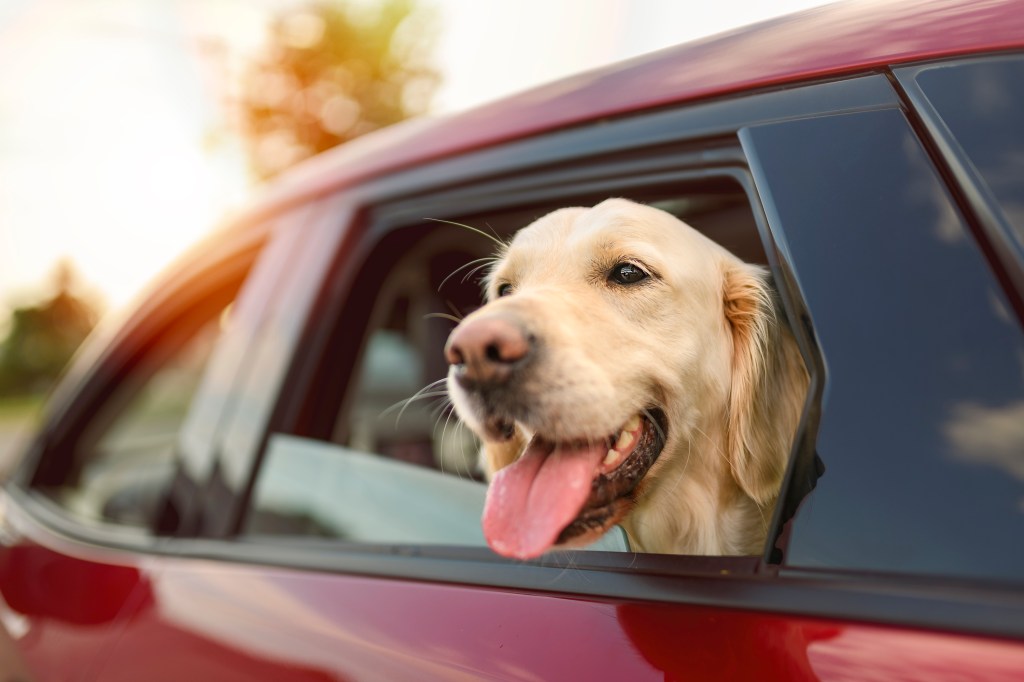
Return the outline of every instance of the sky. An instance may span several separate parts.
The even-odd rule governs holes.
[[[45,283],[60,259],[72,260],[87,291],[108,309],[123,306],[158,271],[253,194],[240,146],[225,123],[225,92],[238,68],[260,50],[269,18],[296,0],[0,0],[0,319],[10,307],[30,303],[47,294]],[[477,105],[551,80],[775,16],[823,4],[825,0],[717,0],[708,4],[647,0],[419,0],[432,11],[437,37],[432,61],[443,77],[429,115],[441,115]]]

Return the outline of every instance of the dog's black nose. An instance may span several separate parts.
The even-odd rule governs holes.
[[[500,316],[491,316],[462,322],[451,334],[445,348],[445,356],[448,363],[455,367],[455,378],[464,388],[479,385],[504,383],[510,376],[514,367],[529,355],[531,343],[531,337],[515,322]]]

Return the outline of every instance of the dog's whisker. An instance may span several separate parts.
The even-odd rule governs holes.
[[[465,424],[457,418],[453,405],[450,400],[446,400],[435,412],[434,421],[434,431],[441,427],[441,447],[447,448],[451,442],[457,443],[460,449],[457,470],[449,472],[445,472],[443,458],[440,459],[442,473],[448,473],[456,475],[461,479],[477,480],[473,473],[475,462],[466,455]],[[441,424],[441,417],[444,417],[444,425]],[[454,423],[452,431],[447,430]],[[455,416],[455,422],[451,421]]]
[[[575,558],[573,554],[566,553],[562,553],[561,557],[565,560],[559,571],[553,576],[549,582],[549,585],[553,585],[562,579],[563,576],[575,567]]]
[[[411,401],[419,399],[422,397],[428,397],[424,395],[425,392],[430,391],[443,384],[447,381],[447,377],[443,377],[426,385],[410,397],[397,402],[393,404],[381,412],[379,416],[381,417],[385,416],[394,410],[407,404]],[[446,396],[447,391],[443,392]]]
[[[440,402],[432,411],[432,417],[434,420],[436,426],[440,425],[441,420],[454,412],[453,404],[450,398],[448,398]]]
[[[498,259],[494,256],[488,256],[472,260],[458,267],[446,276],[439,285],[437,290],[439,292],[444,285],[449,279],[462,270],[477,264],[482,263],[485,265],[496,262]]]
[[[712,446],[713,453],[721,458],[728,463],[728,455],[724,452],[721,449],[714,439],[704,431],[694,424],[694,430],[706,439]]]
[[[663,443],[665,443],[667,439],[667,435],[653,415],[648,409],[642,407],[641,412],[653,426],[660,437]]]
[[[497,237],[477,228],[453,221],[435,218],[426,218],[424,219],[434,222],[442,223],[451,225],[469,230],[489,240],[503,249],[508,245]]]
[[[466,465],[465,443],[461,432],[462,422],[457,419],[454,424],[452,437],[459,446],[460,450],[459,455],[459,470],[456,472],[459,479],[465,479],[467,474]],[[445,430],[447,429],[454,412],[449,412],[448,418],[446,419]]]
[[[434,391],[436,392],[425,393],[406,399],[400,409],[396,417],[395,424],[398,425],[402,416],[409,405],[416,401],[447,396],[447,391]],[[384,416],[383,412],[381,416]]]
[[[473,461],[471,475],[479,476],[482,479],[486,479],[487,475],[483,451],[481,444],[475,433],[466,426],[466,424],[460,421],[459,426],[464,430],[468,430],[471,437],[469,440],[472,441],[475,452],[472,460],[467,459],[467,461]],[[465,448],[466,440],[463,440],[463,448]]]
[[[457,317],[453,315],[446,313],[435,312],[431,313],[428,313],[423,316],[424,319],[431,319],[436,318],[448,320],[453,322],[457,324],[461,322],[462,318]]]
[[[449,412],[442,429],[440,443],[443,452],[447,447],[446,441],[447,435],[447,430],[452,416],[452,412]],[[445,459],[442,454],[440,458],[440,469],[443,474],[444,472]]]
[[[578,563],[576,559],[577,556],[575,552],[574,552],[569,554],[567,558],[568,560],[564,572],[579,568],[578,567]],[[593,583],[586,571],[580,574],[584,581],[584,582]]]
[[[484,224],[493,236],[500,242],[502,241],[496,230],[487,222],[485,220]]]
[[[692,440],[688,440],[687,455],[679,474],[670,491],[674,493],[675,491],[686,476],[686,471],[690,462],[692,454]]]
[[[460,322],[465,316],[465,314],[457,308],[457,307],[451,300],[446,300],[445,303],[448,308],[452,313],[454,317],[458,318]]]
[[[431,418],[434,422],[434,427],[438,426],[441,418],[444,412],[452,407],[451,399],[447,399],[440,402],[438,405],[431,409]]]
[[[639,553],[636,548],[638,548],[639,544],[637,540],[634,536],[624,525],[620,525],[621,530],[625,535],[627,539],[627,544],[633,557],[630,565],[630,569],[634,566]]]
[[[469,278],[473,276],[478,272],[489,265],[489,263],[484,263],[473,268],[465,273],[461,280],[462,283],[465,283]]]
[[[414,402],[420,400],[441,397],[447,397],[448,393],[446,388],[440,391],[436,391],[432,390],[445,383],[447,378],[442,378],[427,385],[418,391],[412,396],[396,403],[385,409],[378,417],[381,418],[398,408],[400,408],[395,421],[396,428],[405,410]]]

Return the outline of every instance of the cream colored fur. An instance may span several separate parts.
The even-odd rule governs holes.
[[[536,365],[521,390],[529,412],[516,419],[516,434],[510,443],[484,443],[484,467],[489,474],[513,461],[533,433],[558,441],[605,437],[643,409],[658,406],[668,417],[668,439],[660,456],[638,488],[635,505],[621,520],[634,549],[645,552],[721,555],[761,553],[807,388],[807,376],[798,351],[775,306],[766,270],[744,262],[668,213],[621,199],[610,199],[592,208],[566,208],[546,215],[517,234],[489,276],[487,304],[470,317],[507,314],[523,320],[540,341]],[[624,261],[636,262],[651,275],[640,287],[608,283],[608,270]],[[450,392],[461,417],[477,434],[485,434],[479,419],[458,387],[450,381]],[[498,298],[497,289],[503,283],[511,284],[511,295]]]

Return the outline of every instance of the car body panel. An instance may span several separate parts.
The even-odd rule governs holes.
[[[249,230],[267,244],[238,300],[239,322],[222,339],[191,421],[182,431],[183,500],[198,500],[190,522],[159,528],[162,535],[84,524],[27,490],[32,471],[0,493],[0,668],[24,678],[90,680],[652,679],[663,680],[1024,679],[1024,605],[1019,585],[909,570],[902,576],[874,564],[831,571],[805,564],[789,566],[766,557],[671,557],[599,553],[511,563],[479,549],[247,536],[240,530],[273,429],[296,422],[317,365],[303,362],[331,338],[324,319],[336,319],[335,302],[362,295],[356,276],[379,231],[434,215],[440,200],[466,210],[493,209],[477,175],[500,179],[485,188],[515,194],[501,179],[558,190],[560,183],[518,173],[524,168],[567,171],[561,182],[583,182],[565,169],[590,155],[594,182],[661,175],[674,183],[694,157],[719,170],[728,166],[760,212],[771,199],[764,178],[745,175],[752,127],[842,115],[898,119],[945,205],[953,206],[931,148],[886,71],[891,65],[1024,47],[1024,4],[910,1],[832,5],[666,51],[570,79],[443,121],[416,122],[363,139],[302,165],[223,233],[209,241],[157,284],[125,327],[95,341],[57,395],[65,407],[96,398],[84,390],[113,341],[132,334],[178,292],[179,282],[215,262],[221,252]],[[778,216],[769,215],[758,228],[778,230]],[[24,465],[29,470],[46,443],[41,440]],[[643,166],[664,145],[658,168]],[[365,329],[345,329],[358,342]]]
[[[17,662],[0,654],[3,673],[13,675],[20,665],[26,670],[24,679],[95,680],[97,668],[123,631],[126,618],[140,606],[144,591],[144,566],[154,564],[148,556],[109,550],[75,542],[55,534],[43,526],[5,493],[0,496],[0,618],[3,628],[0,652],[13,648]]]
[[[116,551],[96,551],[61,540],[43,547],[25,539],[9,547],[0,575],[6,599],[0,617],[10,634],[12,623],[22,622],[16,643],[38,679],[110,680],[271,679],[278,681],[435,679],[442,680],[509,679],[756,680],[771,681],[874,679],[1012,681],[1024,676],[1024,647],[1016,643],[938,632],[700,606],[526,592],[412,582],[192,559],[140,557]],[[38,582],[39,571],[52,580],[70,579],[67,590],[87,579],[93,589],[87,598],[67,599],[58,584],[46,582],[47,591],[15,590],[23,598],[11,600],[11,578]]]
[[[102,679],[183,679],[229,671],[232,659],[246,655],[270,664],[264,671],[290,671],[276,680],[338,679],[351,680],[437,679],[442,680],[508,679],[723,680],[841,680],[861,668],[866,656],[882,679],[955,680],[967,669],[985,680],[1013,680],[1024,674],[1024,648],[1017,645],[951,635],[703,607],[610,600],[585,600],[560,595],[522,593],[449,585],[434,585],[283,570],[274,571],[191,561],[169,561],[153,583],[153,607],[140,610],[111,658],[111,668]],[[181,657],[156,677],[149,667],[153,654],[178,633],[201,634],[205,653]]]

